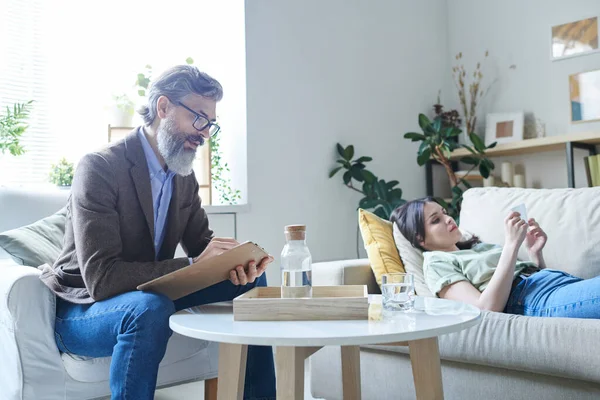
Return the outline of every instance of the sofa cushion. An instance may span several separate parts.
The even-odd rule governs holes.
[[[66,206],[57,212],[57,213],[26,226],[14,229],[0,233],[0,247],[13,258],[14,261],[21,265],[31,266],[36,267],[43,264],[53,264],[59,255],[62,248],[64,234],[65,230],[66,212]]]
[[[360,230],[370,264],[378,284],[381,285],[381,276],[386,273],[405,272],[404,268],[393,239],[392,228],[393,224],[380,218],[376,215],[360,208],[358,213]]]
[[[522,203],[526,205],[528,218],[536,218],[549,237],[544,250],[545,260],[548,268],[561,270],[582,278],[588,278],[600,275],[600,188],[564,189],[537,189],[495,188],[473,188],[465,192],[461,212],[460,227],[478,235],[482,241],[502,245],[504,241],[504,219],[512,207]],[[519,259],[528,260],[528,255],[524,245],[519,253]]]
[[[557,376],[591,382],[600,383],[600,359],[595,351],[600,325],[600,320],[586,319],[531,317],[492,312],[483,312],[480,324],[465,330],[439,336],[440,358],[447,360],[514,370]],[[408,354],[408,347],[372,346],[364,347],[373,348]]]
[[[97,382],[108,381],[109,377],[111,357],[94,358],[88,357],[83,357],[66,353],[62,353],[61,355],[65,369],[71,378],[80,382]],[[209,342],[188,337],[174,333],[168,343],[165,355],[159,366],[163,367],[195,356],[201,351],[208,347]]]

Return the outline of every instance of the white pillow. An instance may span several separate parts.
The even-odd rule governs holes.
[[[413,274],[414,278],[416,294],[420,296],[436,297],[429,289],[424,279],[423,266],[424,257],[421,250],[414,248],[410,242],[404,237],[397,227],[396,222],[393,225],[393,234],[395,243],[405,269],[407,273]],[[468,240],[473,236],[470,233],[462,231],[462,241]]]

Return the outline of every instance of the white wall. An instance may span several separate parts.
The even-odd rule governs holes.
[[[600,130],[600,123],[586,123],[571,125],[570,119],[568,75],[575,73],[600,68],[600,53],[556,61],[550,61],[550,38],[551,26],[600,15],[600,0],[504,0],[500,1],[448,0],[448,22],[449,58],[453,66],[455,54],[462,51],[467,71],[472,71],[476,63],[482,59],[486,49],[491,53],[483,72],[487,83],[499,78],[479,112],[480,132],[484,131],[483,123],[487,112],[501,112],[522,111],[532,113],[546,123],[547,136],[560,135],[576,132]],[[568,186],[564,151],[525,156],[506,159],[524,168],[528,186],[552,188]],[[588,153],[576,149],[576,186],[581,187],[586,186],[582,157]],[[446,76],[451,90],[446,93],[445,101],[457,108],[458,100],[449,72]],[[499,166],[502,159],[493,159],[498,166],[496,174],[500,175]],[[513,63],[517,69],[508,69]]]
[[[347,0],[307,1],[248,0],[246,4],[248,198],[251,210],[238,216],[239,240],[255,240],[278,258],[284,243],[283,229],[286,224],[305,223],[308,227],[308,245],[316,261],[356,257],[357,202],[361,196],[344,187],[339,176],[328,180],[328,171],[335,166],[335,143],[354,144],[358,154],[375,157],[370,166],[373,172],[387,180],[398,179],[407,199],[425,195],[424,170],[416,165],[416,146],[401,137],[406,132],[417,128],[417,114],[430,108],[444,82],[444,72],[449,69],[446,38],[446,1],[381,0],[377,1]],[[279,266],[277,261],[267,273],[271,284],[279,284]]]

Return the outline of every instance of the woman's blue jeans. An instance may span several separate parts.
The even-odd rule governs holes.
[[[130,292],[90,304],[74,304],[57,298],[57,306],[55,328],[56,341],[60,351],[87,357],[103,357],[112,356],[110,371],[110,387],[113,400],[150,400],[154,398],[159,363],[164,356],[168,340],[172,333],[169,327],[169,318],[174,312],[194,306],[222,301],[227,301],[257,286],[266,286],[266,278],[264,274],[253,283],[243,286],[236,286],[226,281],[189,295],[173,302],[164,295],[140,291]],[[275,399],[275,377],[272,351],[271,347],[257,346],[248,346],[248,352],[244,395],[244,399]]]
[[[530,316],[586,318],[600,319],[600,276],[589,279],[578,278],[561,271],[544,269],[524,279],[513,288],[510,294],[505,311],[507,313]]]

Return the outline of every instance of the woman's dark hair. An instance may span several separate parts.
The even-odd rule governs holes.
[[[435,199],[430,197],[410,201],[399,207],[394,210],[390,218],[391,222],[395,224],[403,236],[410,242],[413,247],[423,251],[428,251],[419,244],[425,239],[425,225],[424,208],[426,203],[432,202],[437,203]],[[469,240],[457,243],[457,247],[461,250],[469,249],[481,242],[477,236],[473,236]]]

